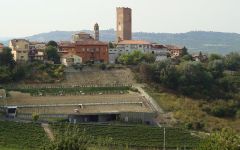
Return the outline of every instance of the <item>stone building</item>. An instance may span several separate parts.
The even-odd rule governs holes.
[[[118,42],[122,40],[131,40],[132,38],[132,10],[129,8],[118,7],[117,10],[117,40],[116,38],[117,42]]]
[[[9,46],[12,50],[12,53],[14,57],[14,60],[17,62],[27,62],[29,59],[28,55],[29,53],[29,41],[24,39],[14,39],[9,42]]]

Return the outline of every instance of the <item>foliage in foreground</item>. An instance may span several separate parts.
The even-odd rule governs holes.
[[[92,136],[88,135],[84,130],[81,130],[75,126],[72,126],[72,128],[69,126],[63,129],[64,131],[59,130],[56,132],[54,141],[52,141],[49,145],[45,145],[42,149],[43,150],[86,150],[93,146],[94,143],[95,147],[97,145],[98,147],[105,146],[105,147],[110,144],[111,140],[111,139],[106,138],[104,139],[100,138],[96,139]]]
[[[129,126],[123,125],[105,125],[83,124],[79,124],[75,127],[79,129],[79,130],[83,132],[94,137],[94,140],[99,139],[104,139],[108,138],[112,139],[111,145],[120,145],[125,146],[125,145],[137,147],[161,148],[163,145],[163,135],[164,131],[163,128],[147,126],[140,126],[142,125],[137,126],[127,125]],[[184,146],[192,148],[192,147],[196,147],[199,141],[200,140],[196,137],[192,136],[188,131],[182,129],[170,128],[166,128],[166,146],[169,148],[184,147]],[[67,124],[52,124],[53,131],[56,132],[61,131],[63,134]],[[74,129],[74,127],[72,124],[72,128]]]
[[[240,135],[237,135],[237,133],[230,129],[223,129],[222,131],[211,134],[210,137],[206,138],[200,145],[197,149],[198,150],[240,150]]]
[[[30,149],[32,150],[39,149],[42,145],[43,144],[48,142],[48,139],[43,129],[39,124],[27,123],[18,123],[14,122],[0,121],[0,149],[2,145],[2,147],[5,147],[11,149],[11,148],[22,149]]]

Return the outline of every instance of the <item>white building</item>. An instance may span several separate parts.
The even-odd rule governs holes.
[[[82,58],[77,55],[71,54],[66,54],[68,55],[63,55],[61,58],[61,63],[66,66],[71,66],[75,64],[79,64],[82,63]]]
[[[142,52],[143,53],[151,53],[156,55],[156,61],[159,61],[167,58],[167,55],[168,51],[166,47],[159,47],[159,45],[157,44],[153,44],[147,41],[137,40],[123,40],[118,43],[116,48],[112,49],[109,49],[109,61],[110,63],[114,63],[117,57],[121,55],[121,54],[132,53],[132,52],[137,50]]]

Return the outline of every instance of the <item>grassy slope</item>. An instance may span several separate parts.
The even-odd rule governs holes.
[[[47,138],[43,129],[40,125],[36,124],[25,123],[7,122],[0,121],[0,149],[7,150],[15,150],[19,149],[24,150],[32,150],[36,149],[36,150],[49,138]]]
[[[157,91],[150,88],[146,88],[146,90],[157,102],[166,112],[173,112],[174,117],[183,124],[190,122],[197,122],[195,121],[203,122],[205,125],[204,129],[208,131],[211,131],[216,129],[220,129],[225,127],[231,127],[239,131],[240,131],[240,119],[225,119],[214,117],[209,115],[205,112],[201,110],[201,105],[205,102],[200,100],[195,100],[181,96],[177,96],[177,95],[166,92]]]
[[[123,145],[135,146],[140,147],[162,147],[163,145],[163,132],[164,134],[163,128],[147,126],[130,126],[108,125],[97,125],[85,124],[82,124],[78,125],[79,129],[84,130],[88,133],[87,134],[91,135],[95,137],[100,137],[104,138],[108,137],[113,139],[113,143]],[[198,144],[198,139],[194,137],[191,136],[189,132],[186,131],[181,129],[171,128],[166,128],[166,146],[169,147],[174,147],[181,146],[194,147]],[[62,131],[66,129],[67,124],[58,125],[54,125],[53,123],[52,127],[56,133],[60,131],[62,134]]]

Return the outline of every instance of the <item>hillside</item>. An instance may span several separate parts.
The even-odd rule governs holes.
[[[192,53],[202,51],[206,53],[213,53],[226,54],[233,51],[237,51],[240,52],[240,34],[234,33],[213,32],[197,31],[191,31],[193,32],[181,33],[155,33],[139,32],[133,33],[133,38],[136,39],[147,40],[149,41],[156,42],[164,44],[172,44],[182,46],[186,46]],[[54,31],[52,32],[37,34],[32,36],[26,37],[27,39],[35,41],[50,41],[48,40],[62,41],[71,40],[71,35],[80,31]],[[115,39],[115,31],[112,29],[108,30],[102,30],[100,34],[100,39],[104,41],[114,41]],[[9,43],[1,37],[0,42],[2,41],[5,44]],[[90,33],[92,33],[92,31],[88,30],[82,30],[82,31]]]

